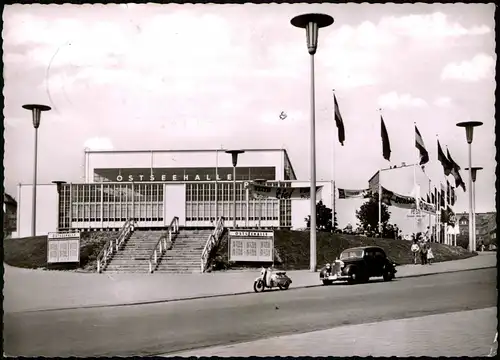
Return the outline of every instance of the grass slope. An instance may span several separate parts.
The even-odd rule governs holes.
[[[343,250],[353,247],[373,245],[379,246],[384,249],[390,258],[399,265],[410,264],[413,260],[412,254],[410,250],[411,242],[402,240],[370,238],[353,235],[335,234],[317,232],[317,263],[319,268],[335,260]],[[276,230],[275,235],[275,259],[280,268],[287,270],[300,270],[309,268],[310,251],[309,242],[309,232],[282,230]],[[212,261],[212,270],[221,270],[261,266],[258,264],[231,264],[228,259],[228,237],[226,232],[222,239]],[[476,255],[460,247],[453,247],[441,244],[433,243],[431,245],[435,257],[434,262],[438,262],[468,258]]]
[[[38,236],[12,239],[14,238],[4,239],[4,262],[12,266],[24,268],[47,268],[47,236]],[[114,232],[84,232],[81,234],[80,251],[80,261],[79,268],[91,271],[96,269],[96,260],[99,253],[111,238],[116,238],[118,233]],[[53,268],[75,268],[69,264],[62,264],[59,266]]]

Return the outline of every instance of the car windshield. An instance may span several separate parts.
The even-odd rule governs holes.
[[[363,254],[363,250],[347,250],[343,252],[342,252],[340,256],[340,260],[350,259],[355,258],[362,258]]]

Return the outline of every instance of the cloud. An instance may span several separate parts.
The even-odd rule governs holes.
[[[450,37],[457,37],[471,35],[482,35],[491,32],[491,29],[485,25],[477,26],[466,28],[458,22],[450,22],[445,14],[436,11],[435,13],[423,15],[411,15],[399,17],[387,17],[382,19],[380,23],[381,28],[396,35],[400,35],[423,40],[432,39],[440,39]]]
[[[434,101],[434,105],[438,106],[439,107],[447,107],[451,106],[452,101],[450,97],[439,97]]]
[[[84,144],[84,147],[89,149],[92,150],[111,150],[114,148],[112,143],[110,139],[105,137],[94,137],[86,140]]]
[[[469,82],[477,81],[488,77],[493,78],[494,76],[495,61],[492,56],[481,53],[476,55],[471,61],[463,61],[459,63],[448,63],[443,69],[441,75],[441,79],[446,80],[457,80]]]
[[[378,99],[378,104],[383,108],[388,108],[395,109],[401,107],[423,107],[427,106],[426,101],[420,98],[416,98],[409,94],[399,94],[395,92],[391,92],[380,96]]]

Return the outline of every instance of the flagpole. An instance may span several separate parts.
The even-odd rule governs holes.
[[[334,232],[335,216],[335,185],[336,175],[335,162],[336,164],[335,157],[335,150],[336,146],[335,145],[336,141],[335,136],[335,112],[336,111],[335,104],[335,89],[333,89],[334,100],[334,104],[333,109],[334,120],[332,124],[333,144],[333,155],[332,160],[333,158],[332,169],[332,222],[332,233]]]
[[[382,237],[382,204],[381,199],[382,191],[381,180],[381,176],[382,166],[379,167],[378,186],[378,229],[381,239]],[[381,112],[382,112],[381,108],[379,108],[379,112],[380,116],[382,116]]]
[[[333,184],[332,201],[332,222],[332,232],[334,231],[335,219],[336,200],[336,183],[334,179]]]
[[[216,154],[215,173],[215,221],[214,226],[216,226],[218,218],[218,154],[219,150],[217,148],[216,150]]]
[[[417,193],[416,169],[417,164],[419,164],[419,153],[417,149],[416,154],[416,161],[413,167],[414,186],[415,192],[415,207],[414,228],[414,233],[416,234],[418,229],[417,222],[418,224],[418,220],[417,216],[419,216],[419,200],[420,192]],[[416,133],[414,130],[415,142],[416,144]],[[414,128],[416,128],[416,122],[414,122]]]

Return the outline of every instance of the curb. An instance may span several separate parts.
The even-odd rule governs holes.
[[[46,309],[39,309],[14,312],[17,313],[45,312],[66,310],[87,309],[98,308],[131,306],[148,305],[162,303],[185,301],[219,297],[223,297],[243,295],[254,294],[254,291],[240,291],[229,293],[201,295],[197,296],[155,300],[142,301],[126,303],[113,304],[91,305]],[[480,270],[495,268],[497,266],[488,266],[486,267],[446,271],[409,275],[396,277],[396,279],[421,277],[426,276],[460,272]],[[286,291],[301,289],[319,287],[323,287],[323,284],[315,284],[311,285],[306,285],[290,288]]]

